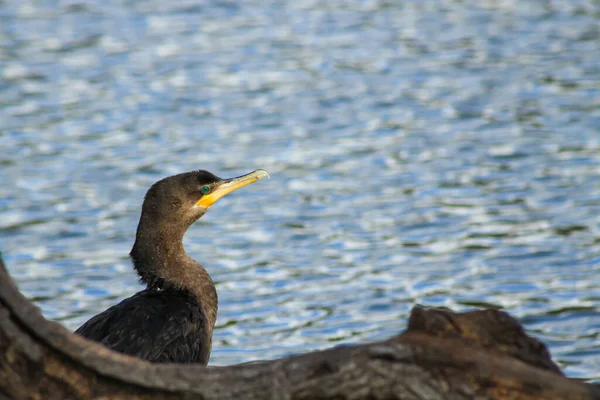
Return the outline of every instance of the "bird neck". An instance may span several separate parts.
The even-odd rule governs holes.
[[[133,265],[141,280],[146,283],[149,289],[176,290],[188,291],[197,298],[205,313],[211,331],[215,324],[218,306],[218,299],[215,285],[207,271],[186,253],[182,241],[186,229],[179,229],[168,224],[157,224],[150,218],[146,218],[142,215],[138,228],[135,242],[130,254]]]

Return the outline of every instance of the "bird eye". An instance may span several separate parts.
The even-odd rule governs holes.
[[[201,188],[201,192],[204,194],[206,194],[210,192],[210,187],[207,185],[206,185]]]

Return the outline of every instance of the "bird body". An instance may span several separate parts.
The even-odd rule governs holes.
[[[116,351],[155,362],[201,363],[207,365],[210,355],[212,339],[211,331],[202,304],[198,302],[198,298],[187,291],[168,289],[164,290],[146,289],[95,316],[79,328],[76,333],[102,344]]]
[[[79,335],[98,342],[116,351],[154,362],[200,363],[206,365],[209,359],[212,345],[212,334],[217,315],[218,299],[215,286],[208,272],[185,252],[182,242],[183,237],[188,228],[199,218],[220,198],[233,191],[269,176],[265,170],[258,170],[237,178],[222,179],[206,171],[195,171],[172,176],[159,181],[150,188],[145,197],[133,247],[130,254],[134,268],[147,288],[92,318],[74,332]]]

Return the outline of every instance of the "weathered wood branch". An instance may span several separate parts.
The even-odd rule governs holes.
[[[427,310],[419,307],[413,308],[407,332],[383,342],[335,348],[276,360],[225,367],[210,367],[170,364],[152,364],[113,352],[100,345],[72,334],[59,324],[45,320],[37,308],[25,299],[13,283],[0,260],[0,399],[254,399],[544,399],[600,399],[600,390],[595,386],[566,378],[551,360],[544,345],[525,334],[522,327],[506,313],[490,310],[456,313],[444,310]]]

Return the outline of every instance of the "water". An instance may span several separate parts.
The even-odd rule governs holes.
[[[463,310],[479,307],[503,308],[520,319],[529,332],[548,344],[554,357],[570,377],[600,379],[600,8],[596,1],[545,2],[537,1],[419,1],[286,2],[282,1],[208,2],[176,1],[111,2],[91,1],[4,2],[0,17],[0,248],[19,287],[40,306],[45,316],[74,329],[91,316],[141,289],[128,260],[143,195],[151,183],[170,174],[201,168],[229,178],[262,167],[273,176],[222,199],[185,236],[186,250],[207,267],[217,283],[220,306],[211,364],[222,365],[386,338],[403,330],[410,308],[417,303]]]

